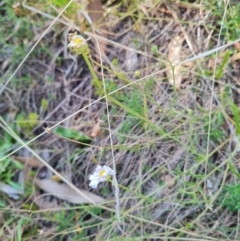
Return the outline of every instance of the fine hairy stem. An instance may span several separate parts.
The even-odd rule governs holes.
[[[93,79],[93,85],[99,88],[103,87],[101,85],[101,83],[98,78],[89,59],[88,55],[84,52],[83,51],[82,55],[86,63],[87,64],[90,71],[92,75]]]

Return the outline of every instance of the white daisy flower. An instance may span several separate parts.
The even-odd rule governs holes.
[[[73,48],[73,49],[81,47],[85,45],[86,43],[86,39],[85,39],[80,35],[72,35],[74,36],[70,36],[70,40],[71,39],[69,44],[68,45],[69,48]]]
[[[116,174],[114,170],[113,170],[109,167],[105,165],[103,167],[99,165],[98,165],[93,174],[89,177],[90,183],[91,184],[89,184],[91,188],[97,188],[98,184],[101,182],[108,181],[106,180],[110,177],[108,176],[112,176]]]

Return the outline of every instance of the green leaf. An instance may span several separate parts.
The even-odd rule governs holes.
[[[7,183],[14,188],[18,190],[22,190],[23,186],[22,188],[21,184],[14,182],[10,180],[7,182]]]
[[[156,45],[152,45],[151,50],[151,52],[155,55],[159,54],[158,53],[158,47]]]
[[[5,206],[6,208],[6,203],[2,200],[0,200],[0,207],[4,208]]]
[[[59,126],[60,127],[56,127],[53,132],[56,134],[68,139],[81,142],[87,143],[91,143],[91,138],[90,138],[86,135],[83,133],[72,129]]]
[[[28,113],[30,114],[26,117],[27,116],[23,113],[18,114],[17,118],[17,122],[20,128],[32,129],[33,128],[38,124],[38,119],[39,117],[37,113],[31,112],[33,113]]]
[[[239,110],[237,106],[233,103],[232,106],[232,110],[234,117],[234,119],[236,127],[236,134],[239,135],[240,135],[240,123]]]
[[[21,218],[17,225],[17,241],[21,241],[22,239],[21,240],[22,234],[22,221]]]
[[[228,163],[230,171],[238,178],[240,178],[240,175],[237,169],[236,168],[232,163]]]
[[[3,162],[1,162],[0,170],[0,174],[3,172],[5,172],[8,166],[11,162],[12,160],[10,158],[6,158],[6,160],[5,158]]]
[[[227,51],[225,54],[220,66],[219,65],[219,69],[216,75],[216,79],[221,79],[223,75],[224,71],[224,69],[229,60],[231,53],[230,51]]]
[[[28,124],[30,128],[34,128],[38,123],[38,119],[39,117],[37,113],[32,112],[31,114],[30,112],[28,116],[29,120],[29,124]]]
[[[24,168],[24,164],[21,163],[17,161],[13,160],[12,161],[16,167],[16,168],[20,170]]]
[[[41,101],[41,107],[42,111],[46,111],[48,107],[48,100],[43,98]]]

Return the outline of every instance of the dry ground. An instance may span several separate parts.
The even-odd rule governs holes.
[[[56,17],[69,1],[28,1],[21,3],[3,0],[1,4],[1,49],[0,54],[1,72],[1,102],[0,106],[1,120],[1,139],[0,146],[2,167],[0,171],[1,206],[0,215],[0,240],[169,240],[240,240],[239,229],[239,190],[237,185],[239,177],[238,136],[240,132],[239,118],[240,89],[239,54],[240,4],[236,1],[163,1],[159,0],[141,1],[95,1],[80,15],[80,1],[76,1],[58,18]],[[116,167],[120,204],[120,223],[116,216],[115,198],[115,187],[108,183],[101,183],[95,191],[89,188],[89,176],[98,164]],[[76,32],[87,38],[90,52],[87,56],[96,76],[94,77],[85,59],[70,52],[68,48],[68,34]],[[97,194],[92,198],[104,197],[105,203],[91,204],[76,193],[69,195],[71,188],[63,183],[67,180],[80,189]],[[86,19],[86,15],[93,19],[95,31]],[[232,189],[226,192],[226,185],[231,185]],[[100,55],[96,40],[100,43]],[[42,164],[40,159],[50,165]],[[59,192],[64,185],[63,194]]]

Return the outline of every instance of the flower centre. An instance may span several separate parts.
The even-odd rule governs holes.
[[[99,173],[99,176],[102,178],[106,173],[106,171],[105,170],[101,170]]]
[[[84,41],[80,38],[75,38],[73,41],[74,44],[77,45],[81,45],[83,42]]]

